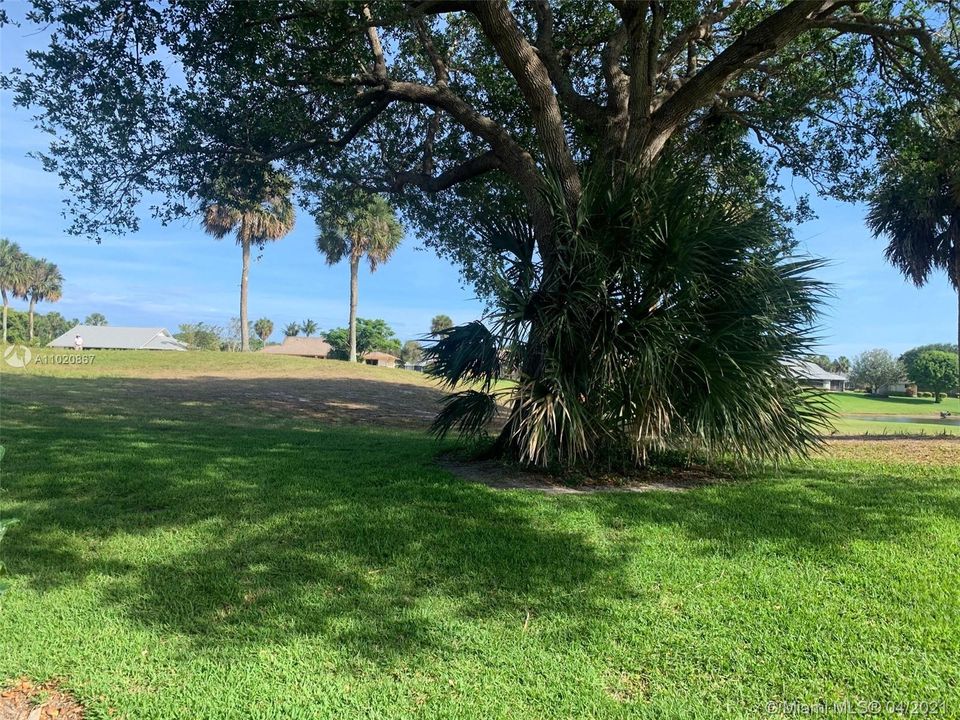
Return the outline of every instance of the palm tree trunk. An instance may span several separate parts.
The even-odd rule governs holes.
[[[250,348],[249,341],[249,331],[247,315],[248,293],[248,280],[250,264],[250,243],[247,241],[242,241],[242,270],[240,290],[240,316],[241,348],[241,352],[249,352]]]
[[[1,289],[0,293],[2,293],[2,300],[3,304],[2,315],[3,343],[6,344],[8,335],[8,299],[6,289]]]
[[[34,318],[35,300],[32,296],[29,305],[29,339],[32,344],[34,337]]]
[[[349,358],[350,362],[357,362],[357,333],[356,329],[358,284],[359,256],[351,255],[350,264],[351,273],[350,288],[349,332]]]

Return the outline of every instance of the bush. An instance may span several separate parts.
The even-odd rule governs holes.
[[[434,424],[434,432],[482,433],[501,405],[512,409],[493,451],[510,459],[541,468],[646,464],[653,453],[676,450],[755,461],[816,449],[827,426],[827,404],[821,393],[800,387],[786,367],[806,357],[813,340],[810,329],[825,287],[809,277],[822,263],[791,256],[781,227],[769,212],[712,189],[696,169],[673,174],[660,169],[652,180],[627,180],[616,186],[609,178],[591,178],[585,183],[582,203],[571,218],[557,181],[547,194],[554,220],[551,241],[554,252],[549,264],[537,260],[533,230],[524,221],[493,214],[482,232],[492,246],[506,249],[515,257],[496,281],[499,306],[486,320],[443,330],[426,354],[434,363],[432,372],[463,391],[450,395]],[[518,381],[503,388],[496,381],[519,370]]]
[[[924,391],[920,391],[918,394],[919,397],[924,398],[930,398],[933,396],[932,392]]]

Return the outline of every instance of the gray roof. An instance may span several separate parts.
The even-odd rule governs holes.
[[[174,338],[165,328],[157,327],[152,328],[107,326],[78,325],[50,342],[47,347],[73,348],[76,335],[81,335],[84,349],[136,349],[185,351],[187,346]]]
[[[848,380],[845,375],[829,372],[814,363],[807,361],[792,361],[794,362],[785,363],[791,374],[800,379],[815,380]]]

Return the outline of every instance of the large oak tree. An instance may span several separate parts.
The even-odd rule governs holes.
[[[195,212],[212,176],[232,175],[255,185],[264,164],[282,165],[302,181],[335,177],[374,191],[390,191],[440,250],[470,264],[492,249],[482,247],[471,227],[480,200],[523,201],[537,227],[541,254],[549,261],[549,216],[541,192],[546,175],[559,177],[570,204],[576,205],[586,167],[636,168],[656,163],[668,149],[698,151],[718,167],[728,166],[727,182],[743,182],[745,156],[768,182],[782,166],[812,179],[825,191],[847,198],[863,191],[865,164],[882,145],[885,129],[934,87],[955,85],[957,50],[952,3],[854,2],[850,0],[755,1],[531,0],[525,2],[434,0],[357,3],[196,1],[166,4],[70,0],[53,3],[36,1],[28,20],[50,30],[49,48],[29,54],[32,67],[7,78],[18,103],[38,109],[40,125],[57,133],[43,162],[67,182],[74,231],[96,233],[137,227],[137,202],[146,192],[164,198],[154,210],[164,218]],[[698,143],[704,132],[720,127],[736,141]]]

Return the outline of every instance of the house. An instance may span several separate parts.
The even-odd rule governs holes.
[[[917,388],[916,384],[904,379],[898,382],[889,384],[881,387],[876,390],[875,394],[883,396],[896,395],[916,396]]]
[[[397,357],[387,353],[376,351],[372,351],[363,355],[362,359],[365,364],[379,366],[392,367],[396,368],[399,360]]]
[[[157,328],[106,326],[78,325],[50,342],[47,347],[60,348],[74,348],[75,336],[81,335],[84,349],[118,349],[172,351],[187,351],[187,345],[177,340],[164,328]]]
[[[281,345],[270,345],[263,348],[260,352],[267,354],[273,354],[320,358],[327,358],[332,350],[332,346],[321,337],[309,337],[287,336]]]
[[[402,363],[397,367],[401,367],[406,370],[421,372],[426,372],[429,368],[433,361],[422,359],[415,362]]]
[[[785,364],[788,370],[802,385],[819,389],[837,392],[844,392],[847,379],[845,375],[829,372],[814,363],[807,361],[796,361]]]

